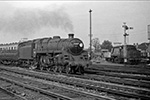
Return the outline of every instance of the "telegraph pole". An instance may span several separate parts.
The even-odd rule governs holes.
[[[130,29],[133,29],[133,27],[128,27],[124,21],[123,25],[124,24],[122,27],[124,28],[124,35],[123,33],[124,39],[124,49],[123,47],[124,55],[124,63],[127,63],[127,47],[126,44],[127,46],[126,37],[129,36],[129,33],[128,35],[126,31]]]
[[[149,44],[148,47],[150,44],[150,25],[148,25],[147,28],[148,36],[148,40]],[[147,52],[149,53],[147,53],[149,58],[150,58],[150,52],[147,48]]]
[[[90,35],[89,33],[90,41],[90,59],[91,61],[92,48],[92,23],[91,16],[92,10],[91,9],[89,10],[90,16]]]

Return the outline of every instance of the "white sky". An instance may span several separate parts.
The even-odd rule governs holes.
[[[19,41],[21,38],[25,38],[32,39],[46,37],[51,37],[55,35],[59,35],[62,37],[67,37],[67,34],[73,31],[74,32],[76,38],[77,37],[84,41],[85,47],[89,47],[89,9],[92,9],[92,30],[93,38],[99,38],[101,43],[105,40],[109,40],[112,42],[122,42],[123,44],[123,27],[122,29],[123,22],[126,22],[128,26],[132,26],[134,29],[128,31],[130,37],[126,40],[130,43],[139,43],[146,42],[148,41],[147,32],[147,27],[150,23],[150,1],[94,1],[61,1],[63,2],[57,1],[24,1],[18,2],[20,1],[16,1],[10,2],[12,1],[3,2],[5,1],[0,1],[0,43],[7,43]],[[47,24],[48,23],[41,21],[45,24],[39,25],[39,19],[38,19],[41,13],[46,15],[47,16],[42,15],[43,17],[41,18],[47,18],[49,12],[53,14],[56,12],[56,16],[59,18],[62,18],[63,21],[57,21],[57,25],[52,26],[54,25],[46,26]],[[63,27],[64,23],[68,23],[73,25],[73,30],[63,30],[59,27]],[[54,20],[53,17],[49,17],[51,18],[50,22]],[[58,24],[62,24],[63,25],[58,25]],[[26,26],[31,26],[32,27],[28,27]]]

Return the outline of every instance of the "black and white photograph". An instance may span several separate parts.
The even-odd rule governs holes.
[[[0,0],[0,100],[150,100],[150,1],[146,0],[141,1],[137,0],[71,0]]]

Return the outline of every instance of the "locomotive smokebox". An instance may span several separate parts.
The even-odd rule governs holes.
[[[68,34],[68,38],[74,38],[74,34]]]

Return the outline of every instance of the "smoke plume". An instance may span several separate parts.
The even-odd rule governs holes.
[[[69,17],[69,16],[65,11],[65,10],[60,8],[58,9],[53,10],[43,9],[27,9],[19,8],[21,9],[16,9],[11,12],[12,13],[6,14],[4,15],[6,16],[0,16],[0,31],[3,31],[3,33],[9,33],[16,34],[14,33],[21,34],[33,34],[39,31],[43,28],[46,27],[50,29],[53,28],[60,28],[66,32],[73,32],[73,27],[72,22]]]

